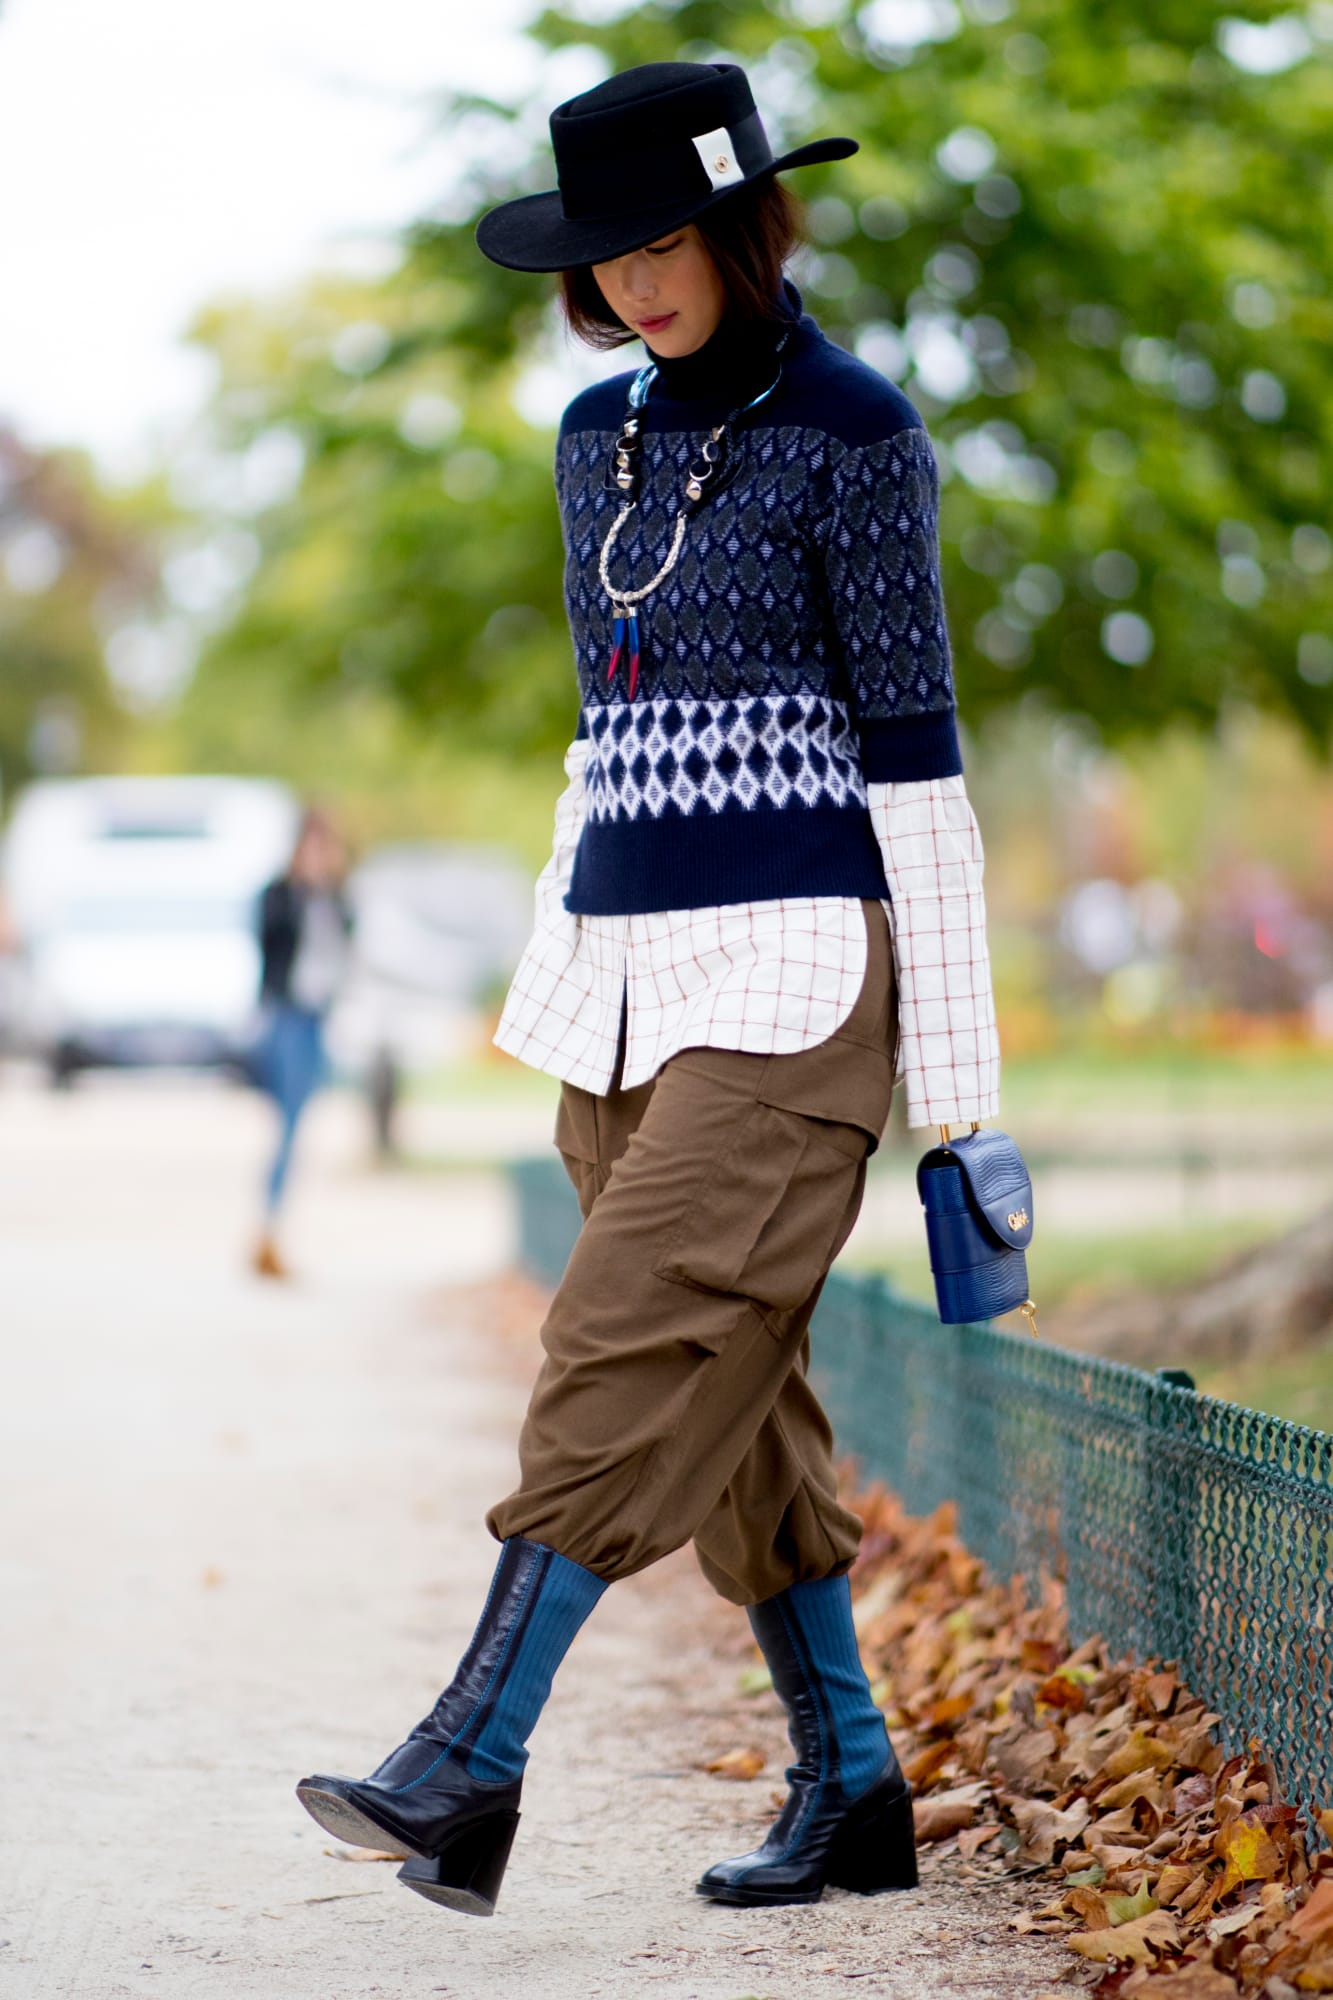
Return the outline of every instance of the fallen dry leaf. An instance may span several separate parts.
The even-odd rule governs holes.
[[[746,1781],[754,1779],[767,1763],[764,1753],[754,1748],[736,1748],[703,1766],[708,1773],[730,1780]]]
[[[1058,1751],[1059,1739],[1054,1730],[1047,1728],[1038,1730],[1023,1729],[1012,1735],[996,1739],[991,1746],[991,1757],[1009,1786],[1016,1789],[1023,1789],[1040,1781]]]
[[[919,1790],[928,1785],[931,1780],[954,1754],[954,1743],[947,1738],[927,1745],[903,1764],[904,1774],[915,1789]]]
[[[926,1725],[932,1730],[941,1728],[967,1714],[973,1705],[970,1695],[962,1694],[945,1698],[933,1704],[926,1718]]]
[[[1119,1926],[1151,1914],[1158,1906],[1145,1880],[1134,1895],[1122,1894],[1106,1894],[1104,1899],[1111,1924]]]
[[[1158,1910],[1135,1921],[1111,1928],[1074,1935],[1069,1939],[1070,1947],[1087,1958],[1106,1963],[1113,1959],[1149,1966],[1164,1950],[1174,1947],[1178,1941],[1177,1923],[1169,1913]]]
[[[1325,1876],[1316,1885],[1307,1901],[1291,1920],[1290,1932],[1293,1942],[1312,1943],[1333,1936],[1333,1878]]]
[[[1091,1887],[1075,1887],[1064,1898],[1064,1906],[1079,1917],[1085,1928],[1092,1930],[1102,1930],[1112,1927],[1112,1920],[1105,1901],[1099,1892]]]
[[[1077,1712],[1083,1710],[1087,1703],[1086,1686],[1078,1676],[1080,1672],[1086,1672],[1091,1679],[1091,1670],[1075,1670],[1071,1672],[1059,1669],[1039,1686],[1036,1692],[1037,1701],[1051,1707]]]
[[[1106,1804],[1114,1808],[1129,1806],[1142,1798],[1159,1810],[1164,1806],[1160,1774],[1155,1770],[1139,1769],[1119,1780],[1099,1795],[1098,1805]]]
[[[1143,1692],[1148,1702],[1157,1713],[1164,1714],[1169,1710],[1178,1686],[1177,1678],[1173,1670],[1150,1675],[1145,1682]]]
[[[1214,1849],[1226,1861],[1226,1872],[1220,1894],[1225,1895],[1238,1883],[1269,1878],[1276,1874],[1280,1865],[1278,1849],[1263,1825],[1244,1815],[1223,1827],[1215,1837]]]
[[[1028,1934],[1061,1934],[1090,1973],[1100,2000],[1285,2000],[1320,1991],[1333,1958],[1333,1867],[1311,1866],[1294,1808],[1284,1801],[1273,1766],[1257,1744],[1229,1756],[1217,1740],[1218,1717],[1168,1663],[1115,1661],[1096,1637],[1070,1650],[1059,1583],[1029,1597],[1018,1582],[999,1584],[978,1569],[958,1540],[956,1510],[944,1507],[927,1520],[912,1518],[895,1497],[878,1490],[854,1497],[866,1529],[852,1590],[858,1605],[873,1592],[878,1615],[858,1621],[867,1669],[892,1726],[914,1732],[899,1748],[914,1772],[923,1842],[957,1836],[959,1853],[1018,1871],[1042,1870],[1058,1901],[1024,1911],[1015,1927]],[[1333,1802],[1316,1822],[1333,1839]]]
[[[1107,1758],[1102,1768],[1104,1775],[1110,1780],[1122,1779],[1142,1770],[1167,1768],[1174,1760],[1170,1748],[1149,1732],[1145,1726],[1139,1726],[1134,1729],[1127,1741]]]
[[[1024,1856],[1035,1862],[1051,1861],[1056,1843],[1072,1844],[1080,1838],[1091,1817],[1091,1807],[1086,1799],[1079,1795],[1063,1813],[1041,1800],[1014,1799],[1011,1806],[1012,1815],[1022,1837]]]
[[[1173,1970],[1156,1973],[1134,1988],[1135,1996],[1143,1996],[1143,2000],[1236,2000],[1237,1989],[1234,1981],[1207,1962],[1193,1961]]]
[[[1164,1868],[1157,1882],[1155,1891],[1159,1904],[1165,1905],[1172,1903],[1180,1892],[1185,1889],[1194,1878],[1194,1871],[1184,1864],[1174,1863]]]
[[[1321,1946],[1318,1950],[1294,1976],[1294,1983],[1298,1991],[1320,1993],[1333,1992],[1333,1949]]]
[[[1263,1922],[1264,1913],[1260,1904],[1256,1902],[1244,1904],[1211,1919],[1207,1925],[1206,1936],[1213,1943]]]
[[[977,1814],[977,1805],[963,1801],[945,1802],[929,1798],[914,1804],[914,1822],[916,1838],[919,1844],[943,1840],[972,1826]]]

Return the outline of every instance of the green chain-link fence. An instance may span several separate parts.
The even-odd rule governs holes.
[[[1020,1573],[1035,1584],[1046,1569],[1064,1577],[1074,1640],[1100,1633],[1114,1651],[1176,1660],[1190,1686],[1216,1709],[1234,1746],[1256,1736],[1273,1757],[1286,1790],[1307,1805],[1333,1803],[1333,1437],[1210,1397],[1127,1366],[1082,1356],[982,1325],[943,1327],[930,1309],[898,1297],[883,1279],[832,1274],[813,1327],[814,1375],[844,1451],[856,1455],[866,1475],[887,1482],[916,1513],[954,1499],[966,1544],[1000,1577]],[[579,1227],[578,1207],[558,1163],[528,1160],[515,1166],[522,1261],[543,1281],[558,1282]]]

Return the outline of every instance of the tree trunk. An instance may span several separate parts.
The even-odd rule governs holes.
[[[1333,1333],[1333,1206],[1321,1210],[1295,1230],[1229,1260],[1195,1285],[1151,1292],[1135,1288],[1116,1293],[1086,1309],[1051,1315],[1053,1335],[1064,1345],[1148,1368],[1269,1358],[1314,1344]]]

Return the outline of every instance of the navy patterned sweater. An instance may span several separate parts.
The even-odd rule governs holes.
[[[690,517],[678,566],[639,610],[644,668],[631,701],[623,663],[608,686],[613,614],[598,577],[598,552],[622,502],[604,478],[625,410],[632,371],[586,389],[565,410],[557,451],[556,478],[566,553],[565,594],[582,696],[579,735],[589,739],[584,823],[565,905],[576,914],[636,913],[804,896],[885,898],[889,893],[865,798],[868,783],[940,778],[960,772],[949,644],[937,570],[937,468],[920,416],[897,387],[825,338],[789,283],[785,292],[793,318],[777,389],[737,427],[734,478]],[[688,469],[711,425],[773,381],[776,336],[724,323],[701,350],[660,366],[643,414],[639,499],[611,553],[611,579],[626,590],[648,581],[667,555]]]

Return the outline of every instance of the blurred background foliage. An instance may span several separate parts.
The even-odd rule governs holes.
[[[904,387],[930,427],[941,467],[941,555],[972,796],[982,825],[1005,1070],[1004,1115],[1043,1167],[1043,1299],[1136,1276],[1159,1292],[1333,1195],[1327,1107],[1333,1058],[1333,542],[1330,538],[1333,296],[1333,1],[1087,0],[581,0],[537,16],[512,100],[439,92],[434,121],[461,170],[367,276],[303,274],[280,294],[213,299],[190,334],[215,371],[209,403],[138,488],[109,487],[77,452],[39,453],[0,433],[0,783],[6,803],[30,775],[115,769],[270,774],[332,801],[360,849],[415,836],[496,843],[539,868],[578,701],[564,621],[551,460],[560,407],[585,382],[635,357],[593,356],[564,337],[550,280],[499,271],[475,249],[475,219],[494,202],[551,185],[548,110],[621,66],[671,58],[744,62],[776,148],[837,131],[862,142],[854,160],[798,176],[810,236],[793,273],[825,331]],[[877,1170],[895,1200],[871,1208],[862,1252],[921,1280],[908,1148],[884,1148]],[[551,1081],[496,1059],[483,1054],[422,1082],[422,1102],[547,1105]],[[1333,1368],[1317,1376],[1228,1381],[1227,1392],[1333,1426]],[[1275,1247],[1275,1278],[1309,1255]],[[1317,1255],[1327,1283],[1332,1210]]]
[[[160,491],[112,494],[100,485],[87,457],[74,451],[40,452],[28,448],[13,431],[0,424],[0,776],[13,786],[39,770],[108,767],[123,758],[133,729],[131,689],[142,666],[143,637],[162,610],[157,537],[167,509]],[[126,701],[118,699],[110,668],[118,659]]]
[[[339,799],[357,840],[414,834],[498,838],[539,866],[577,698],[564,622],[550,455],[560,407],[581,382],[621,364],[570,346],[548,280],[499,271],[475,250],[475,217],[494,202],[552,182],[545,118],[552,104],[628,63],[671,58],[742,60],[777,146],[837,130],[861,140],[856,159],[798,176],[810,233],[795,275],[825,330],[902,384],[929,423],[942,467],[942,562],[973,791],[987,836],[997,967],[1009,1050],[1040,1042],[1084,1002],[1120,1037],[1227,1008],[1290,1018],[1333,1003],[1333,822],[1326,763],[1333,709],[1333,542],[1329,537],[1333,227],[1333,0],[1295,11],[1254,0],[1225,14],[1202,0],[781,0],[689,0],[630,8],[581,0],[533,21],[537,84],[511,102],[441,94],[437,124],[468,163],[371,278],[307,277],[279,296],[214,300],[191,331],[216,368],[212,401],[147,489],[106,494],[74,457],[42,466],[13,442],[0,605],[12,665],[0,694],[0,777],[112,765],[267,772]]]
[[[1086,719],[1104,739],[1154,738],[1178,720],[1210,730],[1244,704],[1287,718],[1325,750],[1333,679],[1333,546],[1328,535],[1333,222],[1333,9],[1249,5],[1224,18],[1203,0],[1087,7],[1081,0],[785,0],[690,0],[614,13],[590,1],[540,15],[530,31],[580,86],[629,63],[677,58],[743,60],[776,143],[845,130],[863,146],[854,161],[800,175],[812,242],[797,271],[809,305],[832,336],[902,383],[932,428],[943,470],[942,553],[963,714],[974,729],[1014,708]],[[322,288],[270,307],[216,308],[197,329],[220,362],[215,441],[239,455],[287,437],[303,466],[285,499],[255,518],[262,555],[237,613],[207,646],[195,690],[260,676],[324,701],[384,700],[428,730],[507,757],[556,750],[570,734],[575,699],[558,599],[558,539],[549,479],[551,429],[576,365],[564,357],[549,282],[497,270],[475,251],[474,219],[497,199],[551,184],[544,95],[519,103],[445,99],[440,118],[465,135],[474,167],[440,214],[413,230],[401,268],[377,286]]]

